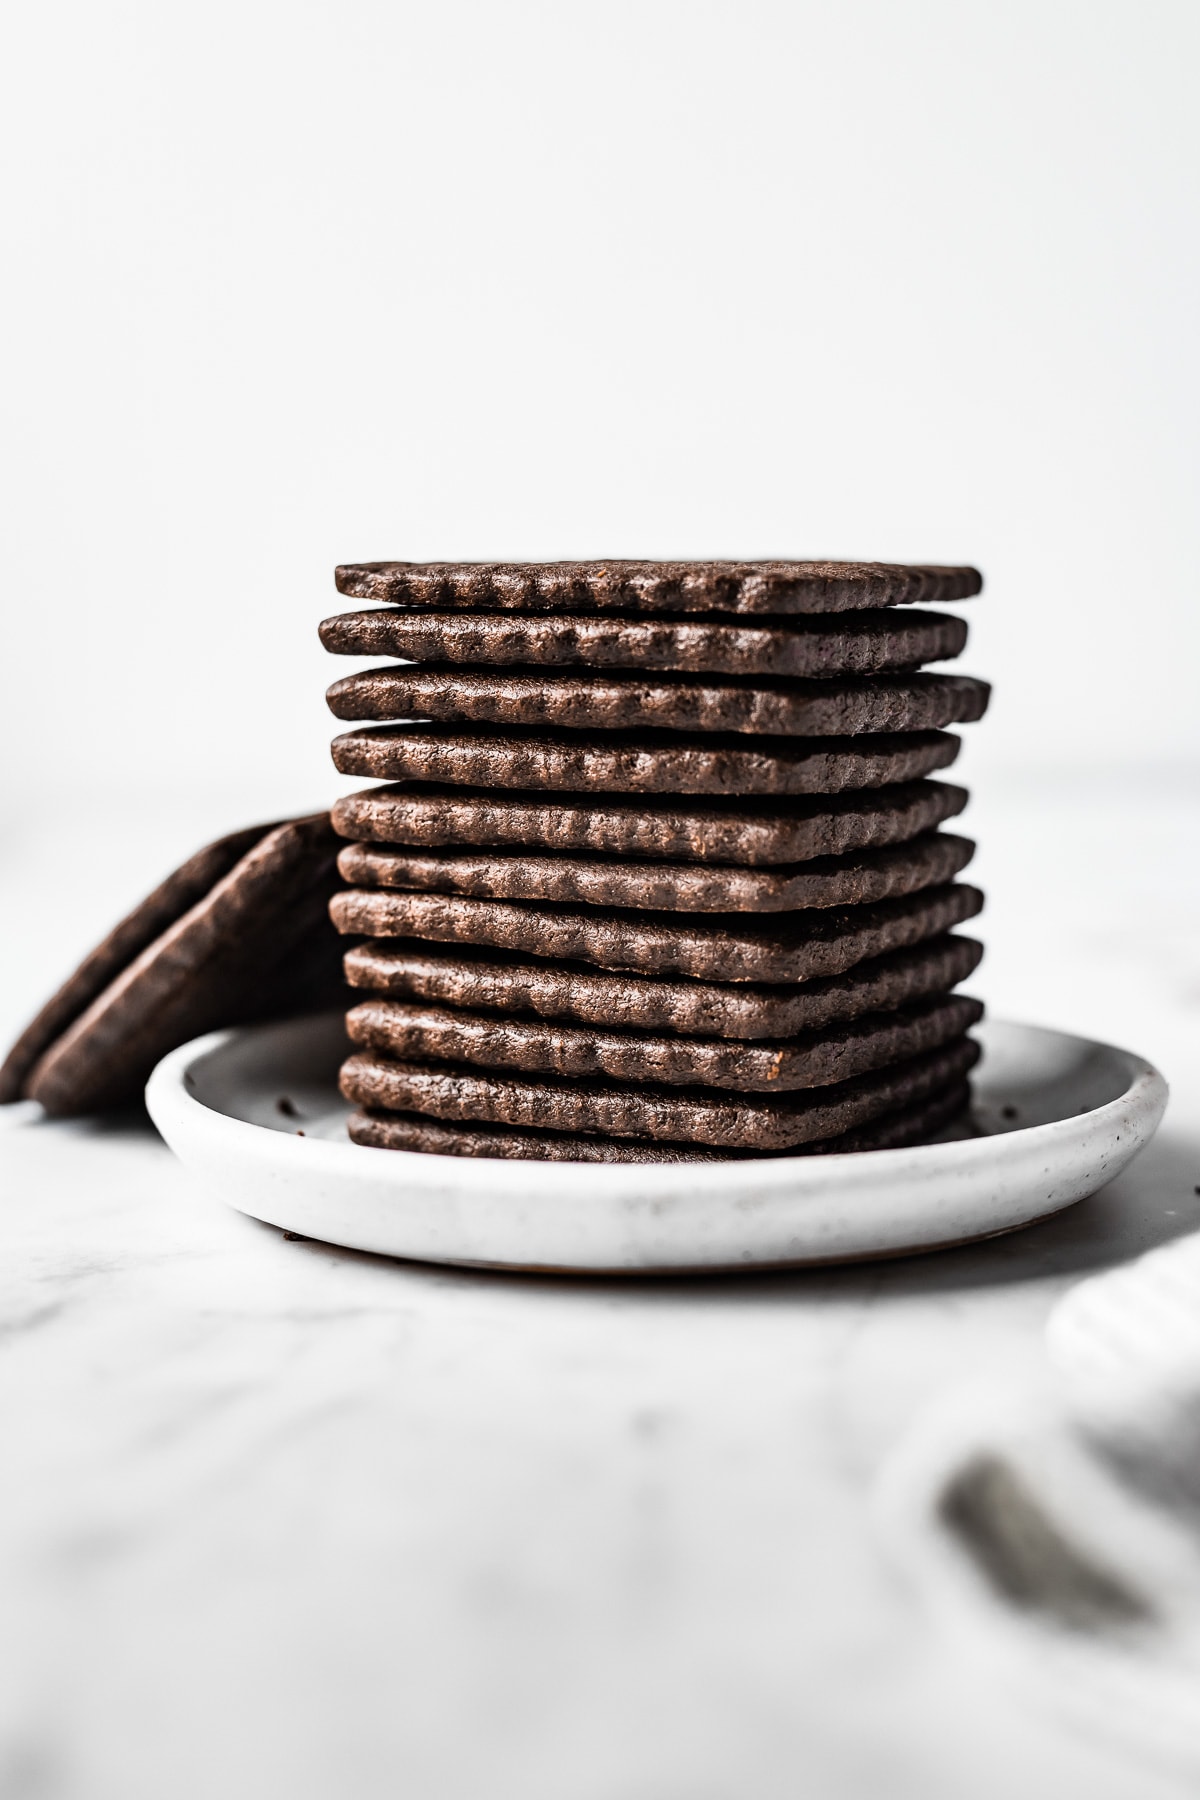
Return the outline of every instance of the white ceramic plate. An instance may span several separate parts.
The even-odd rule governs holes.
[[[985,1056],[974,1077],[973,1126],[953,1140],[911,1149],[712,1164],[570,1164],[459,1158],[364,1148],[347,1141],[335,1073],[346,1048],[339,1016],[324,1016],[214,1033],[172,1052],[154,1071],[146,1092],[149,1111],[168,1144],[226,1204],[274,1225],[345,1247],[419,1260],[479,1266],[600,1272],[648,1272],[788,1266],[903,1254],[1010,1231],[1083,1199],[1118,1174],[1153,1134],[1166,1104],[1166,1083],[1144,1059],[1123,1050],[1053,1031],[994,1021],[979,1028]]]

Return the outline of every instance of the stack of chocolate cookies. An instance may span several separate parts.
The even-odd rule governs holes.
[[[571,1160],[684,1160],[856,1150],[922,1141],[964,1108],[980,1003],[952,991],[977,966],[981,946],[953,929],[981,910],[982,894],[957,879],[974,853],[970,840],[940,828],[966,805],[966,791],[937,777],[954,762],[960,741],[945,728],[981,717],[990,690],[972,676],[917,671],[960,654],[967,632],[960,618],[912,604],[961,601],[981,589],[974,569],[800,562],[363,565],[339,568],[338,591],[366,605],[325,621],[320,636],[334,654],[400,659],[335,682],[327,697],[337,718],[358,723],[332,745],[340,772],[384,781],[334,806],[345,889],[330,904],[337,929],[355,939],[344,965],[361,998],[346,1019],[354,1050],[341,1071],[356,1143],[429,1152]]]

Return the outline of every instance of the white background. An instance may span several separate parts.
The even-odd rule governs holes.
[[[13,902],[0,970],[6,1036],[121,913],[199,842],[244,823],[323,805],[356,782],[332,772],[324,685],[351,665],[326,657],[316,638],[338,560],[591,555],[810,555],[978,562],[987,577],[963,666],[996,682],[992,712],[964,735],[989,957],[973,986],[995,1011],[1127,1040],[1181,1072],[1195,1039],[1200,953],[1184,860],[1200,834],[1200,608],[1196,576],[1200,7],[1181,0],[743,4],[391,4],[250,0],[194,7],[68,2],[9,11],[0,138],[7,187],[3,573],[6,665],[0,863]]]
[[[0,1682],[0,1784],[51,1800],[517,1794],[525,1800],[909,1799],[1161,1796],[1151,1773],[1113,1758],[1103,1732],[1065,1737],[929,1631],[872,1539],[867,1511],[883,1461],[942,1388],[1031,1354],[1053,1293],[1080,1272],[1195,1224],[1200,1165],[1200,735],[1196,691],[1198,5],[1194,0],[923,0],[556,5],[41,1],[9,8],[0,46],[3,307],[0,1045],[118,915],[206,836],[333,796],[323,685],[340,670],[316,643],[338,560],[393,557],[776,554],[977,561],[987,576],[964,666],[996,681],[993,712],[965,735],[988,955],[972,988],[996,1011],[1129,1043],[1161,1063],[1176,1093],[1163,1131],[1129,1178],[1055,1225],[941,1259],[761,1282],[592,1289],[425,1271],[290,1242],[184,1193],[182,1172],[147,1130],[100,1120],[11,1131],[0,1286],[15,1383],[0,1560],[15,1673]]]
[[[189,5],[65,3],[10,9],[0,125],[7,174],[3,586],[9,673],[0,725],[6,783],[79,797],[95,788],[158,800],[215,789],[214,830],[270,809],[320,804],[344,786],[329,770],[323,686],[337,672],[315,640],[338,560],[607,555],[806,555],[978,562],[988,577],[965,667],[996,680],[997,700],[966,765],[977,786],[990,770],[1180,766],[1198,758],[1196,512],[1200,8],[1186,0],[917,0],[813,4],[427,4],[258,0]]]

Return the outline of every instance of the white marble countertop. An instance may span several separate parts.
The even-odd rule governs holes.
[[[1123,1041],[1157,1061],[1175,1087],[1164,1131],[1126,1178],[1054,1222],[973,1250],[821,1273],[638,1283],[516,1278],[395,1264],[286,1238],[195,1192],[147,1123],[10,1123],[1,1134],[4,1252],[0,1273],[5,1481],[0,1492],[0,1794],[6,1800],[514,1796],[534,1800],[725,1800],[802,1794],[820,1800],[1007,1800],[1018,1789],[1098,1800],[1169,1800],[1183,1791],[1031,1710],[961,1654],[888,1558],[871,1519],[878,1471],[929,1402],[970,1377],[1032,1363],[1049,1305],[1073,1278],[1200,1226],[1200,882],[1197,784],[1138,777],[992,782],[967,817],[980,842],[988,961],[972,985],[998,1013]],[[216,796],[159,811],[133,833],[102,805],[80,805],[64,867],[62,826],[10,819],[3,882],[3,1030],[12,1031],[74,959],[175,858],[245,816],[245,806]]]

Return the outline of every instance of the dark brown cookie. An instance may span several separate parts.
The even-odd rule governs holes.
[[[447,665],[395,665],[351,675],[333,683],[327,691],[329,709],[342,721],[426,719],[443,723],[475,723],[592,731],[654,729],[811,738],[928,731],[981,718],[990,692],[987,684],[966,675],[919,674],[811,681],[697,676],[668,673],[649,675],[580,671],[484,670]]]
[[[930,833],[907,843],[799,864],[760,869],[713,864],[623,861],[593,856],[550,856],[516,852],[412,851],[353,842],[339,856],[339,872],[352,886],[460,894],[477,897],[703,912],[789,911],[873,902],[950,881],[968,865],[975,851],[972,841],[947,833]]]
[[[582,1026],[372,999],[353,1007],[346,1018],[351,1043],[403,1061],[449,1063],[579,1079],[595,1078],[769,1093],[829,1086],[933,1049],[961,1036],[982,1017],[983,1005],[968,996],[943,994],[888,1014],[869,1014],[854,1022],[786,1040],[749,1044],[726,1038],[679,1037]]]
[[[340,993],[337,938],[326,923],[327,907],[336,882],[337,838],[325,813],[229,838],[193,859],[112,934],[43,1012],[12,1054],[6,1084],[55,1115],[78,1114],[137,1099],[154,1064],[171,1049],[210,1029],[332,1000]],[[191,900],[204,874],[208,884]],[[161,927],[147,942],[151,922]]]
[[[577,963],[553,962],[526,956],[408,942],[370,941],[347,950],[344,969],[350,986],[414,1002],[521,1013],[600,1026],[740,1039],[788,1038],[942,992],[967,979],[982,959],[982,946],[974,939],[950,935],[859,963],[845,973],[800,984],[737,984],[597,971]]]
[[[341,933],[378,937],[414,937],[446,942],[483,944],[556,959],[576,959],[605,968],[690,976],[718,981],[801,982],[836,974],[863,960],[936,936],[977,913],[983,905],[982,893],[967,885],[949,885],[869,906],[822,909],[761,923],[736,915],[694,915],[560,907],[419,893],[397,893],[352,889],[334,895],[330,914]]]
[[[915,1104],[962,1080],[978,1058],[978,1047],[965,1037],[928,1053],[837,1085],[798,1094],[765,1096],[723,1093],[714,1089],[657,1087],[646,1084],[517,1077],[397,1061],[370,1052],[353,1054],[341,1068],[340,1085],[344,1097],[359,1107],[426,1114],[439,1119],[551,1129],[576,1134],[645,1138],[743,1149],[782,1150],[857,1129],[904,1106]]]
[[[27,1076],[46,1050],[145,948],[203,897],[275,825],[267,824],[236,832],[206,846],[187,859],[126,916],[86,958],[33,1019],[10,1050],[0,1070],[0,1105],[20,1099]]]
[[[848,1154],[926,1143],[967,1108],[970,1097],[969,1085],[964,1081],[952,1084],[926,1100],[895,1111],[855,1131],[793,1147],[784,1153],[724,1150],[635,1139],[618,1140],[594,1136],[573,1136],[542,1130],[449,1123],[411,1114],[361,1110],[351,1116],[348,1127],[351,1140],[363,1146],[423,1153],[491,1158],[588,1162],[706,1162],[774,1158],[783,1155]]]
[[[835,612],[900,604],[953,602],[978,594],[983,580],[975,568],[775,559],[740,561],[648,561],[610,559],[543,563],[433,563],[375,562],[340,566],[334,575],[339,593],[362,600],[415,607],[517,611],[673,613],[776,615]]]
[[[603,615],[566,617],[527,613],[443,613],[371,608],[327,618],[319,627],[322,643],[333,654],[361,656],[396,656],[412,662],[501,665],[564,666],[820,678],[865,675],[951,659],[962,653],[968,633],[965,621],[945,613],[878,610],[829,618],[797,618],[784,623],[758,624]]]
[[[960,739],[940,731],[848,738],[787,740],[670,732],[588,733],[511,728],[475,731],[419,723],[355,729],[333,740],[332,757],[338,772],[355,776],[457,783],[473,786],[603,793],[719,794],[723,796],[825,794],[909,782],[950,766],[958,754]]]
[[[336,830],[349,839],[418,846],[509,847],[758,866],[800,862],[911,839],[963,811],[968,790],[948,783],[921,781],[829,797],[723,802],[715,800],[651,801],[605,796],[587,799],[516,792],[489,793],[439,784],[394,784],[361,791],[338,800],[331,813]]]

